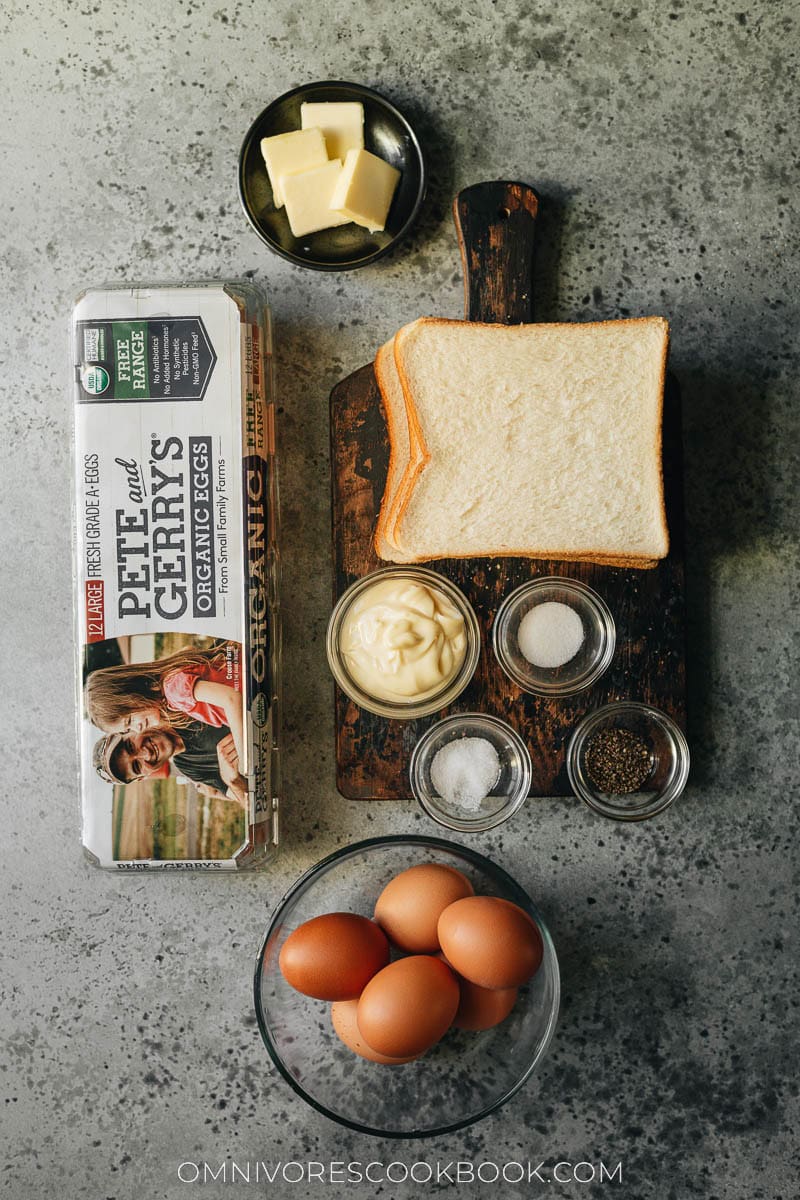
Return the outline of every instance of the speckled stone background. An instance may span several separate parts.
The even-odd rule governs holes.
[[[207,1184],[202,1195],[379,1196],[618,1193],[634,1199],[786,1200],[797,1195],[797,980],[797,512],[791,512],[798,446],[796,69],[800,11],[791,0],[721,2],[562,0],[562,4],[427,0],[352,4],[92,1],[6,4],[0,15],[2,138],[2,499],[4,655],[2,901],[2,1185],[12,1200],[127,1200],[191,1195],[178,1164],[299,1160],[500,1161],[623,1163],[623,1184],[429,1185]],[[270,908],[301,871],[334,848],[366,835],[434,829],[410,806],[348,804],[333,789],[331,688],[322,647],[330,596],[327,392],[402,323],[424,312],[460,315],[463,295],[448,202],[460,186],[501,176],[532,181],[542,194],[538,291],[540,317],[565,319],[663,312],[672,322],[672,365],[684,387],[692,784],[670,813],[638,828],[615,827],[569,801],[537,802],[505,829],[473,841],[528,886],[549,918],[563,966],[564,1008],[552,1051],[535,1079],[498,1116],[440,1142],[390,1144],[347,1132],[303,1105],[269,1066],[251,1014],[251,969]],[[81,857],[74,761],[69,527],[68,316],[73,295],[90,281],[246,276],[268,287],[277,321],[285,543],[287,699],[285,850],[274,872],[245,877],[120,877],[90,868]],[[393,258],[355,274],[313,275],[271,257],[242,219],[236,193],[236,154],[249,121],[272,98],[300,81],[353,78],[382,90],[416,121],[431,163],[431,189],[418,230]]]

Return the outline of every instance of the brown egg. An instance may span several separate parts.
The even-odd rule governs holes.
[[[453,1024],[457,1028],[473,1031],[487,1030],[502,1022],[510,1013],[516,1001],[518,993],[517,988],[501,989],[489,989],[481,987],[459,976],[460,1002]]]
[[[438,925],[438,932],[441,948],[455,971],[471,982],[483,988],[504,989],[519,987],[535,974],[543,959],[543,945],[541,935],[534,921],[519,907],[498,897],[472,896],[457,901],[442,912]]]
[[[340,1039],[348,1048],[361,1057],[373,1062],[389,1065],[398,1065],[416,1060],[416,1056],[401,1058],[393,1058],[380,1054],[369,1046],[358,1028],[356,1017],[358,1005],[358,1000],[336,1001],[331,1006],[331,1019],[334,1030]]]
[[[455,976],[448,966],[439,959],[425,956],[412,956],[395,961],[378,973],[366,986],[358,1002],[357,1017],[358,1028],[368,1045],[381,1054],[396,1058],[419,1056],[440,1039],[451,1025],[459,1004],[459,989]]]
[[[288,938],[280,951],[279,966],[286,981],[299,992],[318,999],[335,1001],[357,999],[368,981],[389,962],[389,945],[380,927],[366,917],[348,913],[331,913],[314,918],[301,925]]]
[[[467,877],[454,868],[436,863],[426,863],[409,868],[393,878],[381,892],[375,907],[375,918],[392,942],[402,949],[417,954],[437,951],[439,947],[437,928],[439,918],[444,909],[457,900],[473,894],[473,887]]]

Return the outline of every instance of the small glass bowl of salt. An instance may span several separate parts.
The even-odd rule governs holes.
[[[525,692],[553,697],[573,695],[588,688],[607,670],[613,658],[616,642],[616,631],[613,616],[602,598],[582,581],[567,577],[549,576],[535,579],[515,589],[505,600],[496,614],[492,634],[495,655],[506,674]]]
[[[502,720],[488,714],[466,713],[448,716],[430,728],[415,745],[410,764],[410,780],[413,794],[429,817],[446,828],[468,832],[478,832],[490,829],[511,817],[526,800],[531,784],[532,768],[529,751],[517,732]]]

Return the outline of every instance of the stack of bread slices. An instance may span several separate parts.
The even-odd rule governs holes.
[[[662,408],[669,325],[661,317],[580,324],[492,325],[424,317],[402,328],[376,355],[375,369],[389,427],[391,460],[375,536],[378,557],[398,564],[449,557],[506,556],[575,560],[639,568],[652,567],[668,553],[668,534],[664,506],[661,453]]]

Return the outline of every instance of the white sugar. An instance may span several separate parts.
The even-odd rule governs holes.
[[[537,605],[524,615],[520,623],[517,636],[520,650],[524,657],[535,666],[545,668],[556,668],[565,664],[575,657],[584,640],[584,628],[579,614],[568,605],[556,602],[547,602]]]
[[[500,776],[500,762],[497,752],[491,742],[484,738],[476,737],[465,737],[453,740],[442,747],[435,755],[431,764],[431,781],[437,794],[449,804],[470,812],[477,812],[482,802],[491,791]]]

